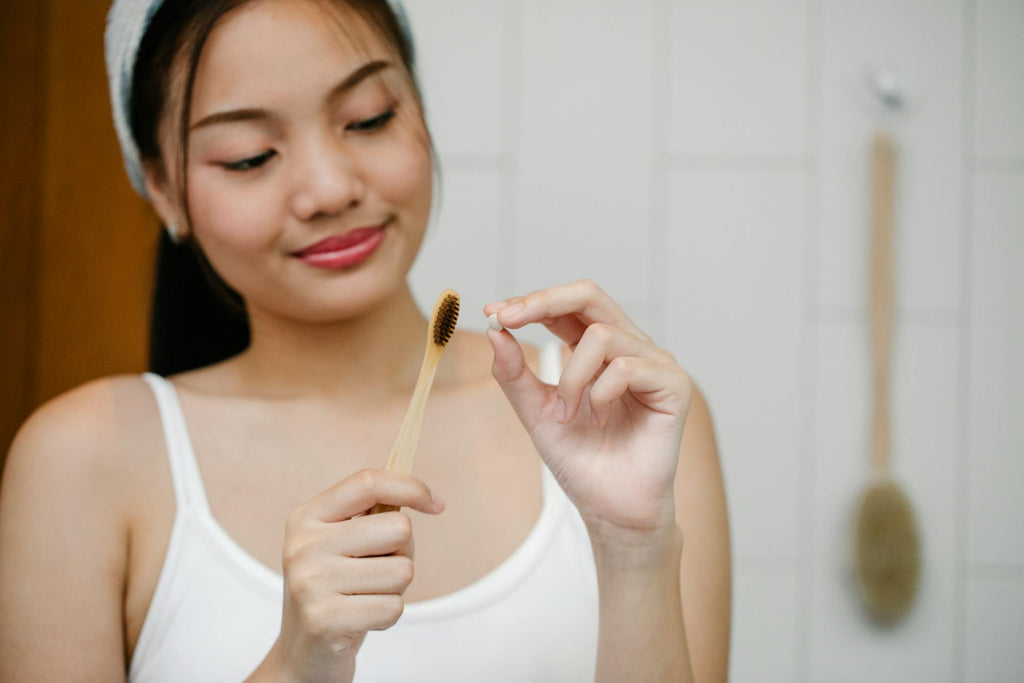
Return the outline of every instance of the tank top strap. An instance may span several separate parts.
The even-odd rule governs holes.
[[[156,374],[148,372],[142,375],[155,395],[163,428],[175,495],[180,510],[188,509],[209,515],[209,507],[203,483],[176,390],[171,382]]]

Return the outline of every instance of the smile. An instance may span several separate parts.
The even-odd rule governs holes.
[[[339,269],[354,266],[367,260],[377,249],[383,241],[386,224],[373,227],[357,228],[339,236],[330,237],[293,254],[293,255],[312,267],[328,269]]]

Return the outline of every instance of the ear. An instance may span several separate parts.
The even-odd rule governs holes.
[[[177,225],[179,235],[186,236],[188,232],[184,219],[184,211],[180,204],[180,198],[175,184],[170,182],[161,160],[148,160],[143,162],[144,176],[144,181],[147,193],[154,208],[164,226]]]

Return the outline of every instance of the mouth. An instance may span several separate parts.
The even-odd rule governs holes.
[[[376,250],[383,240],[387,221],[381,225],[355,228],[341,235],[332,236],[291,254],[312,267],[334,269],[354,266],[368,259]]]

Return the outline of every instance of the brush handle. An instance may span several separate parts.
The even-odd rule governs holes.
[[[428,397],[444,347],[429,342],[410,404],[389,456],[385,469],[410,474],[426,408]],[[378,504],[371,509],[370,514],[399,510],[397,506]]]
[[[874,366],[874,410],[871,443],[871,466],[876,475],[887,472],[890,462],[890,363],[893,317],[893,249],[892,224],[894,197],[893,191],[896,155],[891,139],[884,133],[880,132],[875,135],[872,147],[873,203],[869,290],[870,300],[870,329]]]

